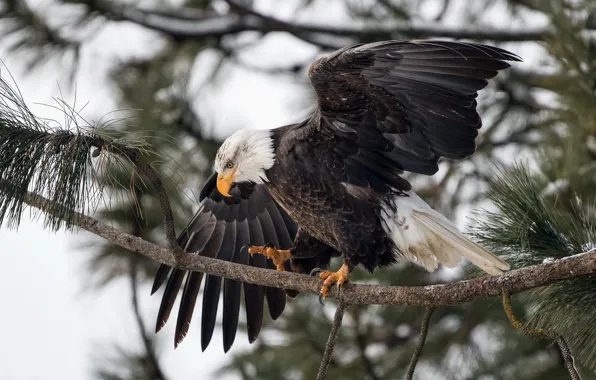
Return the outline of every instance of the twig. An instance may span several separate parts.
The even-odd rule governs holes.
[[[580,373],[575,365],[575,361],[570,349],[567,343],[563,337],[560,336],[556,338],[556,342],[559,348],[560,352],[565,364],[565,368],[566,368],[570,376],[570,380],[582,380]]]
[[[505,290],[503,290],[503,303],[505,311],[510,321],[515,328],[520,330],[526,335],[541,339],[546,339],[554,341],[558,346],[561,356],[563,359],[571,380],[582,380],[581,376],[577,368],[576,369],[574,358],[568,345],[564,338],[542,329],[533,329],[523,324],[515,315],[511,306],[511,295]]]
[[[173,214],[168,196],[160,176],[150,164],[146,162],[139,151],[135,149],[129,148],[119,144],[109,143],[104,143],[99,147],[106,147],[112,153],[121,155],[129,159],[142,174],[146,176],[151,183],[157,194],[160,208],[164,218],[164,230],[168,245],[168,247],[178,255],[184,252],[177,241]]]
[[[572,278],[596,272],[596,250],[587,252],[546,263],[510,271],[498,276],[487,276],[445,284],[425,286],[390,286],[345,284],[342,288],[342,299],[349,304],[367,304],[432,307],[455,305],[501,295],[501,289],[505,289],[509,294],[513,294]],[[185,270],[191,270],[253,284],[294,290],[318,294],[323,280],[308,275],[264,269],[191,254],[177,255],[171,250],[123,232],[97,220],[79,213],[75,213],[74,223],[79,227],[97,235],[116,245],[141,254],[156,261]],[[51,201],[34,193],[29,192],[23,195],[24,202],[47,213],[58,215],[56,207],[50,207]]]
[[[155,348],[154,343],[150,336],[148,335],[145,323],[141,314],[140,306],[138,296],[138,266],[137,257],[130,257],[129,276],[131,292],[131,300],[135,319],[146,354],[148,360],[148,364],[145,369],[147,377],[158,380],[168,380],[161,368]],[[133,207],[133,217],[132,234],[140,238],[142,231],[140,221],[142,213],[141,209]],[[143,196],[139,188],[135,189],[136,197],[140,199]]]
[[[351,310],[350,315],[354,321],[355,325],[353,329],[356,333],[356,342],[359,352],[360,358],[370,380],[381,380],[381,376],[377,375],[374,364],[366,354],[366,349],[369,342],[370,334],[362,331],[361,324],[361,317],[363,313],[360,312],[360,310]]]
[[[521,331],[526,335],[536,338],[541,339],[549,339],[553,340],[557,338],[553,337],[549,333],[542,329],[533,329],[525,325],[518,319],[513,311],[511,303],[511,298],[510,293],[503,289],[502,300],[504,309],[507,315],[509,320],[513,326],[517,329]]]
[[[161,380],[167,380],[167,378],[162,370],[157,357],[153,342],[149,336],[148,336],[146,327],[141,315],[138,298],[137,275],[137,267],[136,262],[132,258],[130,269],[130,277],[133,309],[140,335],[151,367],[146,369],[149,371],[145,374],[150,378]]]
[[[430,319],[435,308],[427,308],[424,314],[423,319],[420,330],[418,342],[411,359],[409,364],[408,369],[406,376],[406,380],[412,380],[415,370],[418,361],[421,354],[426,341]]]
[[[342,324],[344,312],[347,306],[342,297],[338,301],[337,308],[335,312],[334,318],[331,329],[320,366],[317,376],[316,380],[324,380],[326,377],[328,368],[331,361],[334,349],[340,329]]]

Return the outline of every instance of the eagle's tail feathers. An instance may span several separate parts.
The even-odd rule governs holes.
[[[497,275],[510,268],[508,264],[485,248],[475,243],[458,230],[456,226],[445,217],[433,209],[414,193],[410,193],[408,197],[401,197],[397,203],[398,214],[402,217],[401,222],[393,226],[391,235],[403,255],[409,260],[419,264],[429,271],[437,270],[439,263],[450,268],[457,266],[460,262],[462,256],[489,274]]]
[[[508,264],[483,247],[474,242],[455,229],[452,223],[447,224],[442,220],[434,215],[423,212],[414,212],[413,216],[417,223],[417,227],[421,229],[426,239],[426,244],[439,262],[448,267],[452,267],[456,266],[462,256],[489,274],[493,275],[497,275],[510,268]]]

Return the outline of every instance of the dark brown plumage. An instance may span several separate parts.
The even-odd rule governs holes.
[[[316,268],[327,268],[332,257],[342,256],[349,271],[360,264],[369,271],[395,263],[399,256],[414,260],[432,271],[439,263],[455,266],[462,255],[489,273],[495,273],[508,268],[507,264],[465,238],[455,227],[411,192],[411,184],[401,176],[404,171],[427,175],[437,173],[439,158],[462,159],[474,153],[481,120],[476,110],[477,92],[488,84],[487,80],[520,58],[504,50],[479,44],[439,41],[388,41],[344,48],[316,61],[309,70],[309,77],[316,93],[318,106],[311,118],[300,123],[283,127],[242,140],[237,137],[226,140],[216,158],[216,172],[207,182],[201,194],[201,205],[197,214],[180,236],[179,242],[186,251],[254,266],[273,268],[271,260],[259,255],[249,255],[246,246],[270,243],[274,248],[291,250],[292,257],[285,270],[307,273]],[[236,334],[242,287],[244,291],[249,341],[256,339],[261,329],[265,297],[272,318],[276,319],[284,310],[286,300],[284,291],[223,280],[223,319],[224,351],[230,350]],[[186,277],[178,318],[175,339],[177,345],[186,335],[203,276],[162,266],[156,276],[153,293],[168,280],[156,323],[158,330],[166,323],[178,292]],[[211,341],[223,279],[206,275],[203,302],[201,341],[204,350]],[[223,196],[230,186],[229,197]]]
[[[261,256],[249,256],[246,251],[248,244],[262,244],[266,241],[276,242],[279,247],[290,248],[298,227],[271,198],[264,185],[239,186],[234,189],[232,198],[226,198],[220,195],[215,188],[215,173],[207,181],[200,195],[201,205],[194,218],[180,235],[178,239],[179,244],[188,252],[199,252],[203,255],[264,268],[272,268],[270,261]],[[185,281],[177,319],[175,342],[176,346],[182,341],[188,330],[203,277],[202,273],[184,271],[161,265],[157,273],[152,290],[152,295],[168,280],[157,318],[156,331],[160,330],[168,320],[181,285]],[[265,288],[249,284],[244,284],[244,297],[247,305],[246,312],[249,341],[254,341],[259,334],[262,324],[264,301],[266,297],[271,317],[276,320],[285,308],[286,296],[282,289]],[[241,284],[232,280],[225,279],[223,289],[224,295],[223,316],[224,349],[226,353],[233,344],[237,328],[241,294]],[[206,275],[203,305],[201,340],[203,351],[209,344],[213,333],[220,295],[222,278]]]

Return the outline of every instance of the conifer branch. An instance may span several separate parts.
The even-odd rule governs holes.
[[[447,26],[416,23],[401,23],[381,26],[377,25],[361,26],[347,26],[341,27],[284,20],[264,14],[233,1],[227,1],[234,4],[235,12],[227,14],[211,14],[207,12],[198,14],[191,9],[183,8],[176,12],[165,13],[153,10],[143,9],[129,5],[120,5],[113,2],[103,0],[87,4],[91,11],[100,13],[114,21],[127,21],[161,33],[180,41],[198,39],[208,37],[220,37],[249,31],[270,32],[287,32],[310,43],[326,48],[337,48],[346,45],[351,37],[361,41],[370,40],[426,38],[440,36],[445,38],[468,39],[484,39],[496,41],[532,41],[549,39],[555,32],[549,27],[516,30],[506,29],[493,30],[485,28],[452,28]]]
[[[180,254],[184,252],[177,242],[176,233],[174,223],[174,218],[169,199],[163,183],[158,173],[142,156],[138,150],[119,144],[105,144],[99,145],[107,148],[109,152],[121,155],[129,159],[141,173],[147,177],[156,191],[159,202],[160,208],[162,212],[164,220],[164,230],[168,245],[176,254]]]
[[[527,326],[520,321],[517,317],[513,311],[512,306],[511,295],[505,290],[503,290],[502,301],[504,309],[509,320],[514,327],[522,332],[526,335],[532,337],[540,339],[551,339],[555,338],[542,329],[533,329]]]
[[[135,169],[148,179],[156,192],[164,219],[164,229],[169,248],[177,253],[183,252],[177,242],[173,214],[164,184],[158,172],[143,158],[154,151],[144,143],[109,135],[116,135],[117,131],[110,132],[100,126],[89,126],[85,129],[79,125],[80,116],[75,109],[62,101],[58,101],[57,107],[62,108],[66,119],[66,124],[58,128],[53,127],[46,121],[38,119],[29,109],[17,88],[0,78],[0,224],[5,223],[19,226],[24,203],[21,198],[26,191],[31,190],[36,194],[47,194],[49,198],[48,207],[56,207],[55,211],[47,213],[46,224],[57,230],[65,224],[67,228],[73,225],[72,220],[78,211],[85,213],[93,207],[89,205],[92,193],[102,195],[102,185],[98,185],[98,174],[93,166],[92,157],[102,161],[101,167],[133,165]]]
[[[412,306],[434,307],[456,305],[479,299],[484,299],[502,295],[502,289],[513,294],[596,272],[596,249],[586,252],[539,265],[530,266],[504,273],[498,276],[485,276],[453,283],[424,286],[393,286],[345,284],[341,289],[342,300],[348,304]],[[186,270],[196,271],[252,284],[296,290],[300,292],[318,294],[323,281],[312,276],[255,267],[187,253],[180,255],[169,249],[123,232],[91,217],[74,212],[73,224],[107,240],[112,243],[164,264]],[[50,200],[34,193],[28,192],[22,196],[23,202],[44,212],[59,215],[60,211]],[[329,297],[336,297],[335,292],[331,292]],[[4,184],[0,182],[0,190]]]
[[[331,329],[317,376],[316,380],[324,380],[327,375],[327,371],[332,358],[333,353],[342,323],[343,319],[344,312],[348,305],[344,302],[342,297],[338,298],[338,302],[333,321]]]
[[[424,346],[426,341],[430,319],[435,308],[427,308],[424,314],[423,319],[420,330],[418,342],[416,347],[411,358],[408,368],[406,376],[406,380],[412,380],[415,370],[417,364],[422,352]]]
[[[541,339],[550,340],[556,343],[559,349],[561,356],[564,361],[566,370],[568,371],[571,380],[581,380],[581,376],[577,368],[576,369],[574,358],[568,345],[564,338],[542,329],[532,329],[521,322],[516,316],[512,309],[511,302],[511,295],[504,289],[502,298],[505,311],[512,325],[526,335],[532,337]]]
[[[560,352],[565,364],[565,367],[569,373],[571,380],[583,380],[575,364],[575,360],[568,345],[566,341],[563,337],[559,336],[555,340],[559,348]]]

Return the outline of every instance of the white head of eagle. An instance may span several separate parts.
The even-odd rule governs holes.
[[[229,191],[234,183],[249,182],[260,184],[268,181],[265,171],[273,166],[275,161],[275,153],[271,134],[271,130],[262,130],[240,129],[226,139],[220,147],[217,152],[214,165],[214,169],[218,174],[217,187],[220,193],[225,196],[229,196]]]

